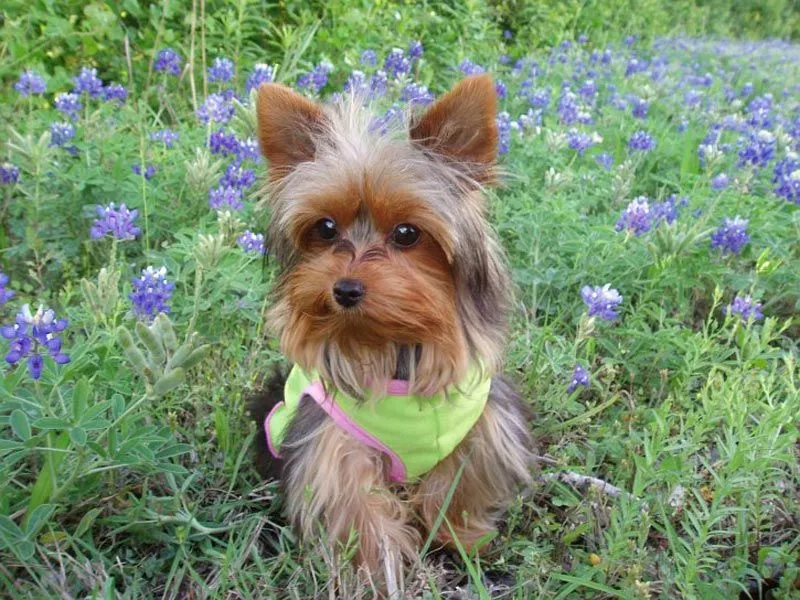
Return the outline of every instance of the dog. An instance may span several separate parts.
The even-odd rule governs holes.
[[[268,319],[285,356],[295,364],[289,374],[276,375],[253,400],[250,409],[261,430],[257,466],[264,476],[281,478],[288,517],[303,537],[323,540],[334,547],[357,533],[356,563],[378,577],[400,573],[404,562],[415,560],[423,537],[438,525],[434,538],[445,548],[458,544],[472,552],[495,531],[498,518],[518,487],[530,483],[533,458],[527,406],[501,372],[511,286],[504,254],[487,220],[484,188],[497,182],[496,92],[488,74],[465,78],[423,112],[386,131],[379,127],[361,99],[348,95],[332,105],[321,105],[277,83],[262,84],[256,102],[259,144],[268,164],[265,201],[271,213],[268,234],[270,253],[280,268]]]

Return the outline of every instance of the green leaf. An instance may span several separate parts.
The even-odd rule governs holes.
[[[73,394],[72,414],[75,422],[80,422],[88,403],[88,400],[91,389],[88,379],[86,377],[82,377],[78,382],[75,387]]]
[[[67,452],[55,452],[51,451],[45,453],[45,460],[40,471],[31,493],[27,508],[26,519],[26,523],[31,514],[41,505],[49,501],[56,481],[58,470],[65,457],[67,456]],[[65,450],[68,448],[70,439],[68,434],[65,430],[56,438],[54,433],[48,433],[48,440],[50,447],[56,450]]]
[[[81,448],[85,446],[87,439],[86,431],[81,427],[77,426],[69,429],[69,434],[70,438],[76,446],[81,447]]]
[[[62,419],[54,417],[44,417],[37,419],[33,422],[33,426],[38,429],[47,430],[62,430],[68,428],[70,424],[66,421]]]
[[[12,429],[16,436],[25,441],[29,440],[31,436],[31,430],[29,421],[27,416],[21,409],[16,409],[11,413],[9,421]]]
[[[8,516],[0,515],[0,541],[3,537],[10,538],[10,541],[15,541],[24,538],[24,533]]]
[[[82,518],[77,527],[74,534],[77,538],[83,536],[91,527],[95,521],[98,515],[102,512],[103,508],[92,508]]]
[[[43,504],[38,506],[28,518],[25,524],[26,529],[25,533],[26,537],[31,538],[35,536],[54,512],[56,507],[50,504]]]

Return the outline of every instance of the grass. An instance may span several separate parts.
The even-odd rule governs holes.
[[[508,175],[504,186],[490,192],[491,217],[508,252],[516,286],[506,365],[537,414],[533,426],[545,477],[514,500],[486,556],[448,555],[430,545],[406,575],[406,593],[416,598],[728,598],[770,587],[775,597],[794,597],[800,578],[800,469],[798,465],[798,308],[800,304],[800,215],[795,204],[776,194],[775,166],[800,150],[798,47],[771,41],[747,44],[673,39],[611,45],[611,63],[591,59],[594,43],[530,52],[524,40],[501,42],[513,62],[504,65],[496,51],[501,27],[477,6],[471,22],[461,14],[420,18],[431,35],[411,76],[440,94],[461,76],[458,66],[465,57],[481,63],[509,86],[501,107],[514,122],[532,110],[499,160]],[[0,186],[0,265],[16,295],[0,307],[1,322],[10,324],[24,303],[49,305],[70,321],[61,338],[70,362],[60,366],[47,357],[41,379],[33,381],[23,361],[0,371],[0,589],[8,597],[234,597],[305,598],[321,596],[371,597],[370,588],[330,549],[299,541],[285,522],[276,483],[260,481],[250,464],[255,428],[245,413],[245,399],[271,367],[285,361],[262,323],[276,267],[236,245],[244,229],[262,230],[269,215],[256,209],[257,186],[245,189],[242,210],[220,215],[208,209],[208,195],[234,158],[204,149],[217,127],[197,122],[189,81],[154,72],[151,87],[144,86],[155,49],[140,50],[143,61],[132,61],[130,96],[122,105],[86,99],[66,147],[51,147],[50,122],[65,120],[52,106],[53,94],[70,89],[69,72],[49,70],[45,97],[21,98],[6,80],[0,114],[9,125],[1,146],[4,159],[20,168],[19,183]],[[379,12],[374,29],[345,44],[346,25],[363,14],[355,10],[339,15],[334,27],[283,29],[283,44],[264,50],[281,80],[294,84],[298,74],[327,57],[335,68],[322,96],[339,91],[363,49],[373,47],[381,60],[394,45],[407,46],[408,12],[398,24]],[[169,316],[143,328],[130,312],[133,281],[145,266],[165,267],[172,290]],[[644,195],[653,203],[686,197],[673,223],[657,223],[640,237],[613,227],[630,201]],[[258,55],[247,30],[223,47],[219,31],[240,12],[209,16],[209,57],[238,54],[236,88],[240,92]],[[89,239],[96,208],[114,201],[138,210],[139,235],[133,240]],[[580,288],[607,282],[624,296],[616,321],[588,317]],[[710,236],[724,219],[738,214],[749,220],[749,241],[738,254],[710,248]],[[563,81],[576,93],[591,78],[598,89],[581,100],[593,123],[570,123],[559,106]],[[724,311],[737,295],[748,294],[763,304],[764,320],[745,321]],[[738,160],[763,129],[774,135],[774,154],[755,166]],[[254,114],[244,95],[225,131],[243,140],[253,134]],[[563,482],[565,471],[599,478],[620,489],[619,495]],[[569,147],[571,128],[601,137],[582,155]],[[644,154],[627,148],[632,133],[641,129],[653,136],[657,146]],[[566,392],[577,362],[590,371],[590,386]],[[535,91],[550,90],[550,99],[539,115],[526,96],[527,80]],[[151,141],[148,134],[168,127],[181,135],[173,148]],[[381,113],[398,98],[402,84],[393,84],[375,108]],[[649,104],[646,119],[631,115],[631,93]],[[150,164],[157,170],[149,181],[130,170]],[[713,190],[711,178],[727,172],[730,186]],[[199,104],[204,100],[200,62],[194,70]],[[698,106],[686,106],[687,90],[703,94]],[[615,163],[607,170],[594,159],[605,151]],[[626,74],[634,58],[647,65],[641,72]],[[354,539],[344,545],[341,556],[353,555]],[[243,163],[262,177],[264,164]],[[700,160],[700,145],[714,146]],[[172,43],[166,25],[159,38]]]

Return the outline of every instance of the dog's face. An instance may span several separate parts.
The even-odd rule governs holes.
[[[488,342],[499,315],[481,315],[482,309],[503,312],[496,298],[504,274],[485,220],[480,185],[491,179],[496,149],[495,92],[488,76],[465,80],[417,119],[403,136],[372,132],[368,113],[352,98],[336,107],[322,108],[285,87],[269,83],[260,88],[258,102],[259,133],[262,150],[269,162],[271,220],[269,240],[271,250],[284,267],[272,313],[273,324],[280,334],[283,352],[306,368],[317,370],[354,393],[370,381],[386,381],[400,369],[419,393],[435,393],[462,375],[470,359],[485,359],[494,349],[477,347]]]

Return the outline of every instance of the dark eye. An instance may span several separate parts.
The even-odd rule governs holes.
[[[329,218],[320,219],[315,225],[314,229],[319,236],[324,240],[329,241],[334,239],[338,236],[338,232],[335,221]]]
[[[419,230],[414,226],[410,224],[405,223],[396,226],[392,234],[392,240],[397,246],[404,247],[409,247],[415,244],[418,240],[420,236]]]

